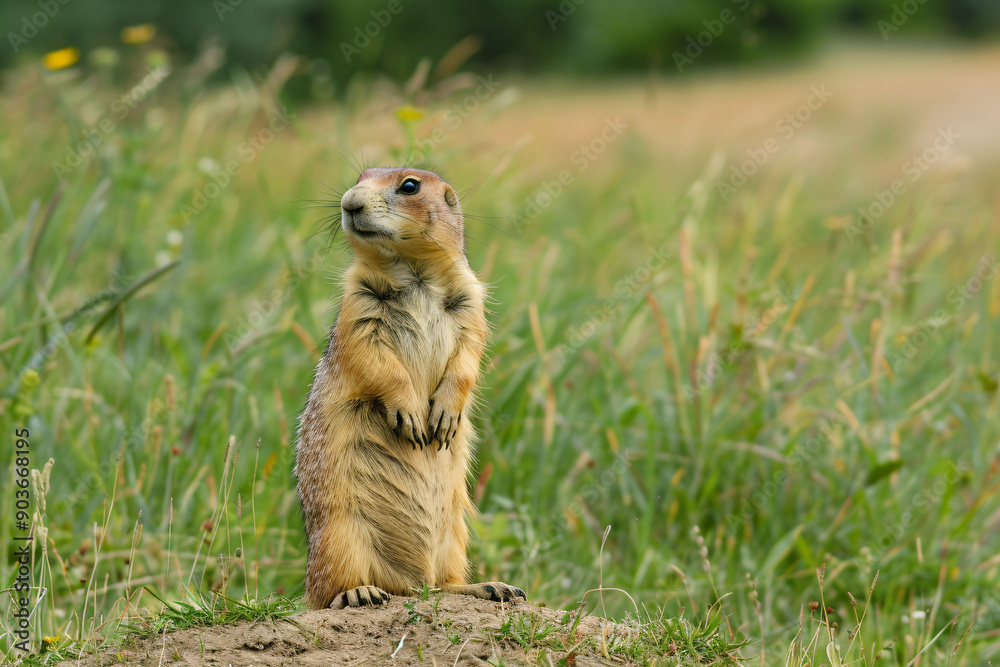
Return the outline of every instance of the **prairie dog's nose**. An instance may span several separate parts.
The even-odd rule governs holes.
[[[356,187],[348,191],[343,197],[341,201],[341,206],[344,211],[351,213],[355,213],[360,211],[365,207],[367,198],[364,193]]]

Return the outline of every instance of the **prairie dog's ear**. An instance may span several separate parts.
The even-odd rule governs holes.
[[[453,189],[449,186],[445,184],[444,193],[444,197],[447,204],[452,207],[456,205],[458,201],[455,193]]]

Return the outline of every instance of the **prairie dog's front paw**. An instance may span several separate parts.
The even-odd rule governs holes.
[[[429,443],[426,426],[420,410],[411,408],[401,405],[386,403],[386,420],[389,428],[412,444],[415,449],[418,444],[422,448]]]
[[[448,396],[435,393],[430,400],[430,410],[428,420],[428,444],[438,441],[438,451],[443,447],[447,449],[453,440],[461,423],[462,417],[462,407],[452,400],[448,400]]]

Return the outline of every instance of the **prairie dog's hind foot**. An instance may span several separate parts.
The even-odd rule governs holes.
[[[351,589],[336,596],[329,606],[332,609],[341,609],[346,607],[377,606],[384,604],[389,600],[390,596],[386,591],[374,586],[365,585]]]
[[[486,583],[444,586],[446,592],[473,596],[482,599],[500,602],[512,602],[519,598],[527,600],[525,591],[518,587],[512,586],[502,582],[486,582]]]

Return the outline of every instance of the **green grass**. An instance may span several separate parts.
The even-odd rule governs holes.
[[[303,609],[299,602],[279,595],[274,595],[260,600],[251,598],[236,599],[220,594],[208,594],[198,591],[186,591],[185,600],[172,602],[160,599],[151,592],[162,604],[161,610],[147,619],[141,619],[127,628],[128,634],[141,637],[158,635],[173,630],[230,624],[245,620],[253,622],[271,621],[291,615]]]
[[[634,122],[581,172],[570,158],[575,144],[599,135],[605,123],[579,101],[603,91],[526,81],[517,97],[496,93],[425,157],[465,194],[470,262],[492,285],[494,336],[482,394],[481,443],[473,486],[482,515],[474,523],[476,577],[515,583],[549,607],[572,608],[593,587],[618,588],[657,613],[652,646],[681,633],[695,644],[705,627],[679,620],[720,614],[712,632],[754,663],[837,664],[828,643],[859,664],[910,664],[979,665],[1000,651],[998,490],[1000,280],[989,278],[965,298],[959,292],[1000,244],[996,210],[997,154],[982,156],[966,171],[934,167],[864,233],[848,238],[846,217],[887,187],[911,152],[901,128],[912,129],[906,105],[857,111],[832,101],[805,131],[825,142],[821,157],[805,161],[786,149],[724,203],[714,185],[731,167],[715,150],[739,157],[746,145],[705,139],[682,155],[657,148],[655,129]],[[111,106],[145,71],[134,63],[109,76],[19,71],[7,74],[0,112],[0,420],[6,433],[29,428],[32,469],[54,460],[46,482],[38,479],[34,585],[48,589],[31,620],[36,651],[44,635],[93,649],[164,605],[182,618],[217,592],[239,600],[301,595],[305,558],[303,533],[291,472],[295,426],[336,299],[335,276],[350,260],[325,218],[358,172],[346,162],[397,163],[405,159],[407,136],[425,137],[466,93],[348,90],[342,105],[292,107],[291,124],[270,136],[262,131],[276,114],[269,93],[249,76],[206,88],[201,70],[180,68],[122,120]],[[51,165],[106,115],[116,123],[97,152],[58,181]],[[525,201],[566,168],[575,179],[533,219],[524,218]],[[564,109],[585,129],[560,143],[544,123],[546,104]],[[211,172],[231,159],[243,169],[211,198]],[[15,536],[13,496],[3,484],[0,535]],[[604,591],[606,612],[620,618],[635,609],[621,593]],[[423,110],[423,118],[401,121],[394,112],[406,103]],[[3,558],[0,582],[14,582],[13,562]],[[0,629],[12,622],[5,594]]]
[[[663,618],[629,619],[604,636],[579,638],[575,632],[575,621],[568,613],[561,623],[550,622],[533,612],[515,612],[503,620],[500,628],[486,631],[493,640],[512,644],[528,652],[538,651],[540,655],[539,664],[545,664],[541,659],[548,651],[554,655],[593,654],[627,661],[631,664],[687,665],[694,664],[735,665],[746,664],[738,661],[740,650],[746,641],[733,641],[727,638],[728,630],[724,628],[722,616],[717,606],[703,622],[696,625],[683,618]]]
[[[740,649],[748,643],[747,639],[733,640],[731,631],[726,627],[721,603],[712,606],[699,623],[693,623],[685,618],[667,618],[662,614],[630,614],[615,625],[603,624],[599,634],[581,632],[578,626],[588,611],[581,605],[573,612],[564,612],[558,620],[552,620],[535,611],[524,611],[512,606],[502,615],[499,627],[487,627],[465,634],[450,631],[455,621],[438,612],[441,594],[437,593],[430,606],[419,608],[417,599],[403,604],[409,611],[406,625],[425,622],[445,632],[452,646],[471,640],[480,640],[495,646],[504,645],[520,650],[527,659],[546,666],[548,658],[562,665],[571,664],[575,655],[601,656],[640,665],[677,665],[706,664],[740,666]]]

